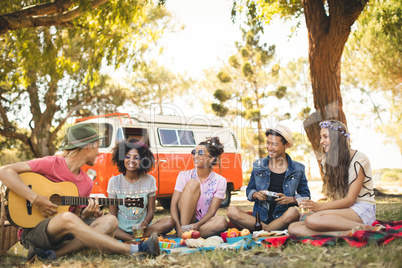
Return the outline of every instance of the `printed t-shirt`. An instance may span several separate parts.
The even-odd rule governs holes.
[[[203,183],[199,180],[196,169],[191,170],[185,171],[180,172],[177,178],[175,188],[176,191],[182,192],[187,182],[192,179],[196,179],[200,182],[201,194],[197,204],[196,213],[196,219],[199,220],[206,214],[212,201],[213,197],[224,199],[227,185],[226,179],[222,176],[212,171],[209,176]]]
[[[119,223],[119,227],[126,232],[132,233],[132,225],[140,223],[144,220],[147,213],[148,198],[156,195],[157,188],[156,185],[156,181],[154,177],[148,174],[143,174],[137,182],[131,183],[126,180],[123,174],[121,174],[110,178],[107,191],[109,198],[121,198],[123,199],[127,197],[140,198],[142,197],[144,200],[144,208],[130,207],[126,207],[122,205],[118,205],[118,211],[117,216]]]

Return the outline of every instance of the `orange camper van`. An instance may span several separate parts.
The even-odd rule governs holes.
[[[106,197],[108,181],[111,177],[119,174],[117,167],[111,164],[111,153],[114,146],[118,141],[136,138],[150,147],[155,157],[155,168],[149,173],[155,177],[157,185],[157,199],[164,208],[169,208],[177,176],[180,171],[188,170],[194,168],[191,151],[197,144],[209,137],[218,136],[224,145],[224,153],[221,157],[221,167],[216,166],[213,170],[227,179],[227,192],[221,206],[225,207],[229,205],[232,192],[239,190],[242,185],[242,166],[239,141],[232,129],[223,126],[221,120],[204,117],[186,117],[159,115],[141,114],[133,116],[123,113],[115,113],[104,115],[77,119],[75,123],[79,124],[84,122],[92,124],[104,138],[99,148],[99,155],[93,168],[85,165],[84,169],[94,182],[92,196]]]

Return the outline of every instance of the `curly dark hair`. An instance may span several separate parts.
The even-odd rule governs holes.
[[[124,164],[125,157],[131,149],[136,149],[140,155],[141,161],[138,169],[137,170],[138,175],[142,175],[147,173],[151,171],[154,166],[155,162],[155,158],[152,152],[147,145],[144,144],[137,139],[132,138],[127,141],[122,141],[116,144],[112,152],[112,164],[116,165],[120,173],[124,175],[126,174],[126,168]]]
[[[224,150],[223,148],[224,148],[223,144],[220,141],[219,137],[211,137],[204,141],[199,143],[199,145],[202,145],[206,147],[209,153],[214,159],[211,164],[211,167],[215,166],[219,162],[221,154],[223,154]]]

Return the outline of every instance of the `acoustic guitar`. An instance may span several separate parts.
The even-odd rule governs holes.
[[[58,206],[56,215],[58,214],[69,211],[69,206],[88,205],[88,200],[91,197],[79,197],[77,186],[72,182],[53,182],[39,174],[31,172],[25,172],[20,174],[19,174],[23,182],[35,192],[39,195],[47,197],[50,201]],[[32,228],[46,218],[25,198],[20,196],[11,190],[7,189],[7,205],[6,209],[9,222],[17,226],[24,228]],[[99,205],[122,205],[128,207],[144,207],[143,198],[134,198],[128,197],[124,199],[112,198],[99,198]]]

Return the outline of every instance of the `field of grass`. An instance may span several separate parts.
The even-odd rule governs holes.
[[[199,252],[187,255],[162,255],[154,259],[137,260],[129,256],[124,255],[106,254],[95,252],[80,252],[60,258],[52,262],[37,261],[33,263],[27,263],[24,258],[13,256],[0,256],[0,267],[67,267],[71,268],[80,267],[192,267],[383,267],[401,267],[402,261],[402,239],[398,239],[387,245],[371,245],[361,248],[355,248],[342,244],[326,247],[319,247],[303,244],[292,244],[285,247],[268,249],[263,247],[256,247],[249,251],[238,250]],[[377,218],[384,220],[402,220],[402,196],[397,197],[377,198]],[[155,219],[166,217],[170,214],[158,206]],[[238,202],[237,205],[246,210],[253,210],[249,202]],[[226,209],[220,208],[217,215],[225,215]]]

